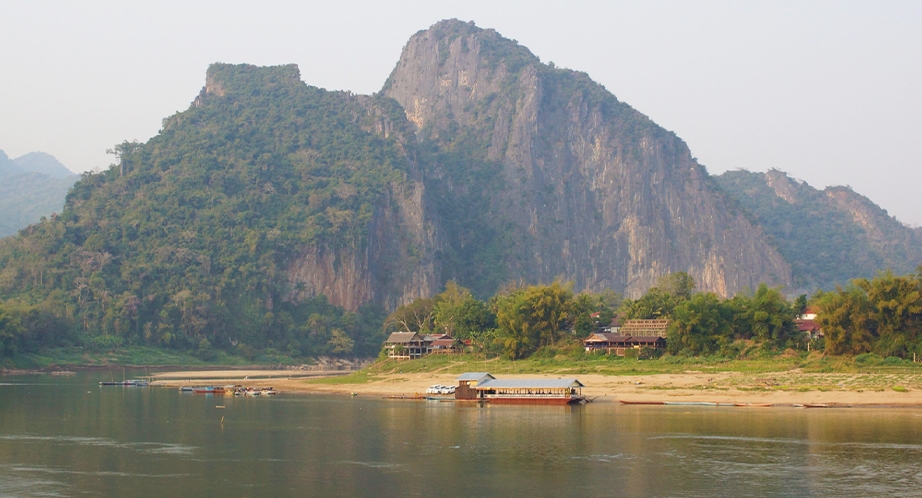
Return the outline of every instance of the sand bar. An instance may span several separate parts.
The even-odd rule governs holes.
[[[693,401],[787,405],[802,404],[828,404],[834,406],[869,406],[922,407],[922,375],[912,374],[887,375],[883,374],[817,374],[792,371],[760,374],[743,374],[734,372],[667,374],[631,376],[613,376],[596,374],[530,375],[497,375],[503,378],[547,378],[575,377],[587,386],[582,392],[596,402],[639,401]],[[206,379],[212,383],[245,383],[252,386],[271,386],[283,392],[317,393],[371,396],[417,395],[425,393],[426,388],[434,384],[456,385],[457,374],[431,373],[403,373],[370,375],[367,382],[335,384],[318,383],[309,377],[325,377],[351,373],[346,371],[257,370],[253,371],[227,370],[226,371],[166,372],[154,376],[154,385],[174,387],[199,383]]]

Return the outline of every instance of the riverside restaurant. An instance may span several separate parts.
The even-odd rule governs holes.
[[[574,378],[546,379],[498,379],[486,372],[467,372],[458,377],[459,385],[455,392],[455,400],[477,401],[504,404],[570,404],[585,403],[588,399],[582,395],[581,390],[585,386]]]

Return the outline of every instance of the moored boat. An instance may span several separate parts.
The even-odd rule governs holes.
[[[663,403],[664,405],[679,406],[718,406],[718,403],[714,402],[692,401],[664,401]]]
[[[131,386],[144,387],[149,385],[149,382],[144,380],[127,380],[123,381],[116,381],[100,382],[99,385],[104,386]]]
[[[583,404],[589,401],[581,393],[581,388],[585,386],[577,380],[572,378],[552,379],[506,379],[484,378],[469,388],[476,393],[478,400],[495,404],[542,404],[546,405]]]

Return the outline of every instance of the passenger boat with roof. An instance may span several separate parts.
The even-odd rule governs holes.
[[[581,388],[586,387],[575,378],[545,379],[541,378],[533,379],[497,379],[488,373],[483,372],[465,373],[458,378],[459,385],[455,392],[456,400],[465,400],[485,402],[497,404],[582,404],[588,402],[587,398],[581,394]]]

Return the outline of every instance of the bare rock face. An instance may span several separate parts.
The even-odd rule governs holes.
[[[427,209],[424,183],[419,179],[420,173],[413,159],[412,129],[395,102],[389,99],[348,95],[349,99],[358,105],[352,117],[365,131],[396,142],[406,160],[407,178],[402,182],[393,182],[378,200],[367,229],[367,237],[363,244],[323,243],[305,247],[300,255],[289,261],[286,270],[290,292],[287,298],[293,302],[324,294],[331,303],[353,311],[363,304],[374,303],[391,310],[421,297],[427,297],[439,292],[442,283],[435,257],[441,242],[438,226]]]
[[[855,224],[861,228],[866,235],[868,243],[882,261],[881,267],[892,269],[896,274],[913,272],[922,262],[922,228],[914,228],[904,225],[886,211],[867,198],[855,192],[849,187],[836,186],[838,187],[827,187],[823,192],[835,208],[847,214]]]
[[[437,227],[425,217],[424,186],[419,182],[413,182],[410,186],[392,185],[389,193],[380,201],[370,224],[367,244],[363,247],[345,246],[313,245],[305,248],[300,256],[291,260],[286,269],[290,291],[287,299],[296,301],[324,294],[331,303],[353,311],[363,304],[374,302],[390,310],[420,297],[427,297],[439,292],[441,284],[434,257],[438,243]]]
[[[576,290],[610,288],[624,291],[627,296],[639,296],[662,275],[685,270],[695,278],[699,289],[729,295],[762,282],[784,286],[791,284],[791,269],[766,238],[721,192],[681,139],[617,99],[585,74],[542,64],[530,51],[490,30],[453,20],[443,21],[411,38],[382,92],[399,102],[416,131],[420,149],[462,150],[470,162],[485,165],[497,180],[482,217],[484,225],[470,230],[500,232],[508,242],[501,257],[505,280],[521,278],[531,282],[547,282],[558,277],[575,281]],[[427,165],[423,176],[431,192],[441,195],[461,195],[473,185],[458,180],[457,164],[436,155]],[[447,232],[445,242],[461,254],[465,241]],[[446,268],[443,278],[465,279]]]

